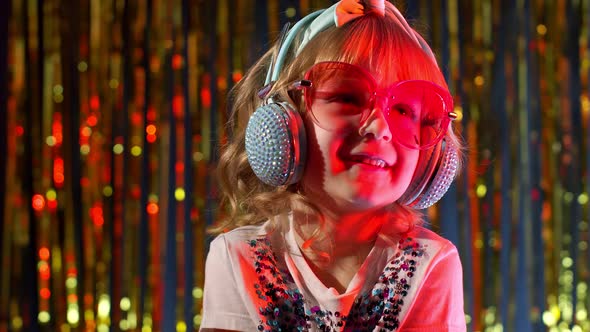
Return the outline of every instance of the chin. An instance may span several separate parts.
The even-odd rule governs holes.
[[[365,212],[374,210],[378,210],[386,207],[393,203],[396,200],[392,199],[383,200],[384,197],[392,197],[389,195],[384,194],[379,196],[376,195],[372,197],[361,197],[357,196],[339,197],[338,196],[334,197],[336,203],[342,211],[349,212]]]
[[[404,193],[400,191],[401,186],[397,186],[393,183],[386,183],[388,184],[369,182],[370,183],[356,182],[357,183],[350,181],[348,187],[340,188],[337,190],[331,190],[330,195],[336,199],[339,198],[347,204],[364,207],[369,209],[382,207],[390,204],[398,199]]]

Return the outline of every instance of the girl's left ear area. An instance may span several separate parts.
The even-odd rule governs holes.
[[[292,105],[295,106],[300,113],[304,113],[306,111],[304,101],[303,91],[299,90],[289,90],[287,93],[289,98]]]

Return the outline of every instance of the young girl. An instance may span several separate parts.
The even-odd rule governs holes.
[[[310,14],[297,23],[273,48],[256,63],[232,92],[233,119],[229,125],[236,128],[232,142],[225,147],[219,165],[223,204],[228,215],[216,231],[222,233],[211,244],[206,267],[202,331],[465,331],[461,262],[453,244],[421,226],[420,209],[430,206],[446,192],[459,166],[461,145],[452,131],[453,102],[431,50],[392,4],[382,1],[343,0],[328,9]]]

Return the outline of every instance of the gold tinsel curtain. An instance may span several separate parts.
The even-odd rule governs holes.
[[[227,92],[276,37],[283,24],[334,2],[327,0],[79,0],[0,0],[0,153],[5,159],[0,165],[0,331],[184,331],[199,328],[204,262],[209,239],[203,230],[216,219],[216,186],[213,174],[219,146],[232,134],[225,131]],[[413,0],[396,2],[434,47],[453,94],[461,132],[468,145],[466,168],[445,199],[427,212],[433,229],[452,240],[460,250],[465,274],[465,309],[470,331],[590,331],[588,196],[590,190],[589,73],[590,0]]]

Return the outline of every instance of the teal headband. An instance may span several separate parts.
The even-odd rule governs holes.
[[[369,1],[355,0],[342,0],[327,9],[314,12],[306,16],[296,23],[293,27],[287,34],[281,44],[274,64],[270,67],[265,80],[265,86],[277,80],[281,71],[289,49],[296,36],[304,29],[302,40],[296,52],[298,55],[311,39],[312,39],[320,32],[332,26],[341,26],[369,12],[376,12],[382,16],[386,15],[385,8],[389,9],[393,16],[389,15],[396,21],[397,25],[403,29],[421,48],[433,61],[436,65],[437,64],[434,54],[423,38],[414,30],[409,25],[403,16],[395,6],[389,2],[382,0],[373,0]]]

